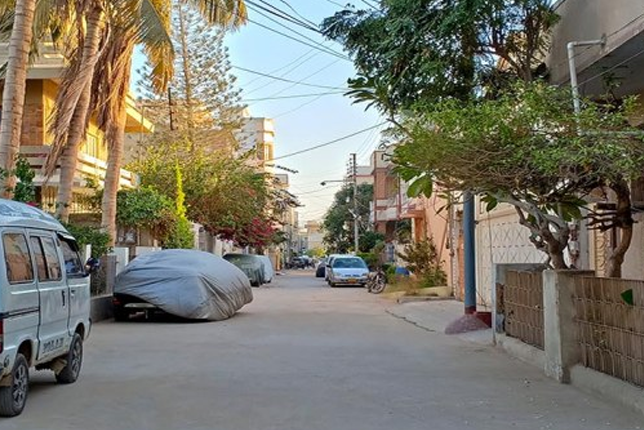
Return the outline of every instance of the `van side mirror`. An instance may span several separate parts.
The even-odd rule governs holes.
[[[93,274],[98,271],[101,265],[100,260],[96,258],[90,257],[87,261],[85,265],[85,269],[88,274]]]

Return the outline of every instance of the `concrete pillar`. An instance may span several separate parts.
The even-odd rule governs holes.
[[[574,306],[572,298],[575,276],[594,276],[594,271],[551,270],[543,271],[544,317],[544,330],[545,374],[563,383],[570,383],[570,371],[572,367],[580,362],[581,354],[577,341]]]
[[[120,273],[129,262],[129,248],[123,247],[115,247],[112,254],[116,255],[117,260],[116,265],[116,274]]]

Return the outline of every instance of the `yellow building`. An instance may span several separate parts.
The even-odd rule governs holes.
[[[45,185],[45,178],[40,171],[49,152],[52,137],[48,130],[48,123],[53,111],[60,80],[66,66],[64,57],[50,45],[43,45],[40,51],[40,55],[31,66],[28,73],[20,153],[26,156],[32,168],[36,171],[37,201],[44,210],[53,211],[55,207],[57,188],[59,181],[59,168]],[[89,178],[101,185],[106,173],[107,147],[103,132],[98,129],[95,118],[91,118],[86,138],[79,151],[77,169],[74,179],[74,193],[75,197],[87,192],[86,183]],[[153,127],[136,108],[133,99],[128,97],[126,133],[150,132]],[[135,187],[137,180],[134,174],[121,168],[120,187],[128,188]],[[6,60],[7,44],[0,44],[0,65]],[[78,212],[83,209],[76,198],[72,205],[72,212]]]

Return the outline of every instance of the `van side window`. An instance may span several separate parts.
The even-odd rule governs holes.
[[[36,263],[36,267],[39,281],[44,281],[48,279],[48,275],[46,262],[44,252],[42,249],[40,238],[36,237],[31,237],[30,239],[32,251],[35,257]]]
[[[46,261],[49,277],[48,279],[54,280],[58,280],[62,279],[62,274],[60,262],[59,257],[56,246],[53,239],[50,237],[42,237],[41,241],[45,255]]]
[[[3,241],[8,281],[12,284],[29,282],[34,279],[34,275],[26,237],[22,234],[18,233],[8,233],[3,235]]]
[[[53,239],[45,237],[31,237],[31,247],[35,257],[36,261],[38,277],[39,281],[53,281],[62,279],[62,276],[60,263]]]
[[[85,272],[79,256],[77,252],[73,249],[69,242],[65,240],[61,240],[61,247],[62,247],[65,264],[65,269],[68,277],[73,277],[84,276]]]

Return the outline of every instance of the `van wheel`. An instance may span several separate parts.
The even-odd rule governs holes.
[[[78,378],[82,364],[83,352],[82,337],[77,333],[75,333],[72,339],[69,351],[65,357],[64,357],[67,363],[63,369],[55,375],[57,382],[61,384],[70,384],[75,382]]]
[[[5,387],[0,387],[0,416],[11,417],[19,415],[23,410],[25,406],[28,394],[29,384],[29,367],[26,359],[22,354],[17,353],[13,369],[11,375],[12,381],[10,385]]]

